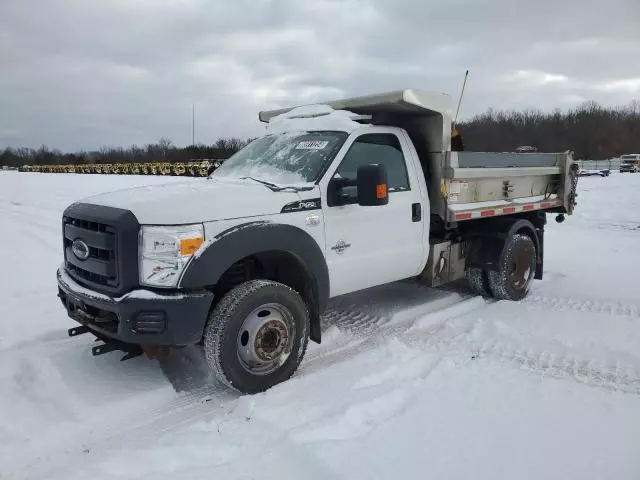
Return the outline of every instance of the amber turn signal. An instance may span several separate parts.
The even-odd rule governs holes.
[[[387,185],[385,184],[378,184],[376,187],[376,196],[378,199],[382,199],[386,198],[388,193],[387,190]]]
[[[203,242],[203,237],[196,237],[192,238],[180,239],[180,255],[191,255],[196,252]]]

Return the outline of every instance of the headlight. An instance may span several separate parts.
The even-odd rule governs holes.
[[[140,281],[142,285],[157,287],[175,287],[184,269],[193,255],[204,242],[204,229],[202,224],[180,226],[142,226],[139,257],[140,275]]]

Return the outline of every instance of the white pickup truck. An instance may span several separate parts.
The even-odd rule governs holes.
[[[635,173],[640,172],[640,154],[630,154],[626,155],[622,155],[619,160],[621,161],[619,170],[621,174],[625,172]]]
[[[91,197],[69,206],[63,214],[64,263],[57,272],[59,295],[70,317],[82,324],[68,331],[71,336],[89,332],[105,342],[92,348],[94,355],[122,349],[127,357],[171,346],[204,345],[206,360],[222,382],[243,393],[261,392],[291,377],[302,360],[309,340],[321,342],[320,318],[329,298],[412,277],[432,287],[467,277],[476,293],[510,301],[525,297],[534,278],[542,279],[546,213],[555,213],[559,222],[575,208],[577,169],[570,153],[488,153],[451,151],[451,102],[447,95],[411,90],[400,91],[258,114],[268,132],[228,159],[206,179],[123,190]]]

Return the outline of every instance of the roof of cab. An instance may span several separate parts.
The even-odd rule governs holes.
[[[402,114],[412,116],[421,116],[442,115],[449,118],[452,113],[452,104],[450,96],[444,93],[423,91],[414,89],[404,89],[390,92],[318,103],[329,106],[335,110],[346,110],[363,115],[371,115],[377,113],[387,113]],[[259,121],[268,122],[274,117],[287,112],[301,105],[297,105],[281,109],[259,112]]]

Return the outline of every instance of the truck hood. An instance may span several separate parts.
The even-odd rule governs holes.
[[[279,213],[286,204],[300,200],[299,194],[294,191],[273,191],[263,185],[249,181],[239,181],[203,179],[131,188],[101,194],[82,199],[83,203],[113,207],[131,211],[141,224],[154,225],[171,225],[203,222],[274,214]],[[303,193],[314,195],[310,190]]]

